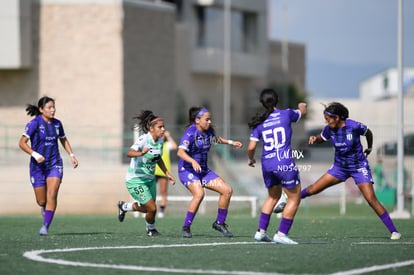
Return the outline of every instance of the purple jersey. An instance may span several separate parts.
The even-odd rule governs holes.
[[[295,164],[292,156],[291,141],[292,132],[291,123],[300,121],[301,115],[300,111],[291,109],[281,110],[276,109],[267,117],[265,121],[255,127],[250,134],[250,140],[255,141],[262,140],[262,154],[261,161],[263,171],[269,171],[284,170],[283,166],[292,168]]]
[[[198,130],[195,124],[191,124],[187,129],[183,135],[180,141],[179,147],[185,150],[189,156],[190,156],[198,162],[202,169],[202,171],[208,171],[207,161],[208,163],[208,153],[212,144],[215,139],[215,135],[212,129],[210,128],[204,133]],[[178,170],[187,169],[193,169],[191,163],[186,162],[180,158],[178,165]]]
[[[31,147],[32,149],[40,154],[45,157],[45,162],[41,163],[42,164],[37,163],[35,159],[31,157],[30,167],[39,166],[44,167],[48,169],[57,166],[62,166],[62,159],[59,152],[58,143],[58,139],[65,138],[65,135],[62,123],[58,119],[52,118],[50,123],[46,122],[39,114],[27,124],[24,131],[23,135],[30,139]]]
[[[321,134],[322,139],[326,140],[330,140],[335,148],[335,157],[334,164],[337,166],[348,169],[356,169],[360,167],[360,164],[367,162],[367,158],[363,152],[363,150],[360,139],[360,135],[365,136],[368,129],[367,126],[359,122],[350,119],[346,119],[344,127],[337,129],[332,129],[328,126],[325,126]]]

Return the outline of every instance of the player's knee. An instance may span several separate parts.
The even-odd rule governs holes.
[[[46,205],[46,200],[44,199],[38,199],[36,200],[38,205],[41,207],[45,207]]]

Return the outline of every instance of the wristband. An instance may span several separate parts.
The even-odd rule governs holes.
[[[43,156],[41,155],[35,151],[34,150],[31,154],[32,157],[37,160],[41,158]]]
[[[76,156],[75,155],[74,153],[70,153],[70,157],[72,158]]]
[[[229,145],[232,145],[233,144],[233,140],[229,140],[227,141]]]

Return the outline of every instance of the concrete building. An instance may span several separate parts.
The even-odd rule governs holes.
[[[363,99],[379,100],[390,97],[396,96],[398,92],[398,72],[396,68],[390,68],[386,70],[378,73],[361,82],[360,87],[360,98]],[[410,92],[414,92],[414,68],[405,68],[403,74],[403,89],[404,93]]]
[[[30,118],[24,114],[25,104],[33,104],[42,96],[47,95],[56,99],[57,117],[63,121],[66,130],[75,149],[90,157],[104,158],[119,162],[132,141],[132,117],[144,109],[150,109],[164,118],[174,134],[178,136],[183,129],[174,125],[186,123],[188,107],[195,105],[203,105],[211,109],[215,126],[219,134],[223,134],[225,103],[224,97],[225,59],[230,73],[230,137],[248,140],[247,120],[256,112],[259,105],[258,98],[259,91],[270,84],[286,79],[294,83],[301,89],[305,89],[305,46],[298,44],[288,44],[288,71],[281,66],[281,42],[267,40],[267,0],[254,1],[244,0],[232,1],[227,23],[231,26],[230,51],[225,51],[225,9],[223,0],[218,0],[209,6],[200,5],[198,1],[90,0],[2,0],[0,4],[0,39],[8,42],[0,44],[0,128],[1,132],[0,148],[11,155],[13,150],[19,150],[16,145],[25,124]]]

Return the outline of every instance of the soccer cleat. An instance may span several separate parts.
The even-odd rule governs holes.
[[[256,241],[263,242],[269,242],[273,241],[271,239],[265,232],[261,233],[260,231],[256,231],[255,236],[254,234],[254,238]]]
[[[47,236],[48,234],[48,229],[46,225],[42,225],[41,230],[40,228],[39,235],[42,236]]]
[[[161,235],[155,228],[153,229],[147,229],[147,236],[154,237],[160,236]]]
[[[157,218],[164,218],[164,213],[162,212],[158,212],[157,214]]]
[[[275,213],[282,213],[286,205],[286,202],[281,202],[280,204],[276,205],[276,206],[273,211]]]
[[[286,244],[293,245],[298,244],[298,243],[292,240],[286,235],[278,232],[274,236],[272,242],[279,244]]]
[[[392,232],[390,239],[393,240],[399,240],[401,238],[401,234],[398,232]]]
[[[122,207],[124,203],[123,201],[119,201],[118,204],[118,220],[121,222],[123,222],[125,218],[125,213],[128,211],[124,211],[122,208]]]
[[[182,231],[182,236],[185,238],[192,238],[192,235],[191,230],[189,226],[183,226]]]
[[[212,224],[212,228],[218,231],[222,234],[223,237],[233,237],[233,235],[227,228],[227,224],[220,224],[216,221]]]

